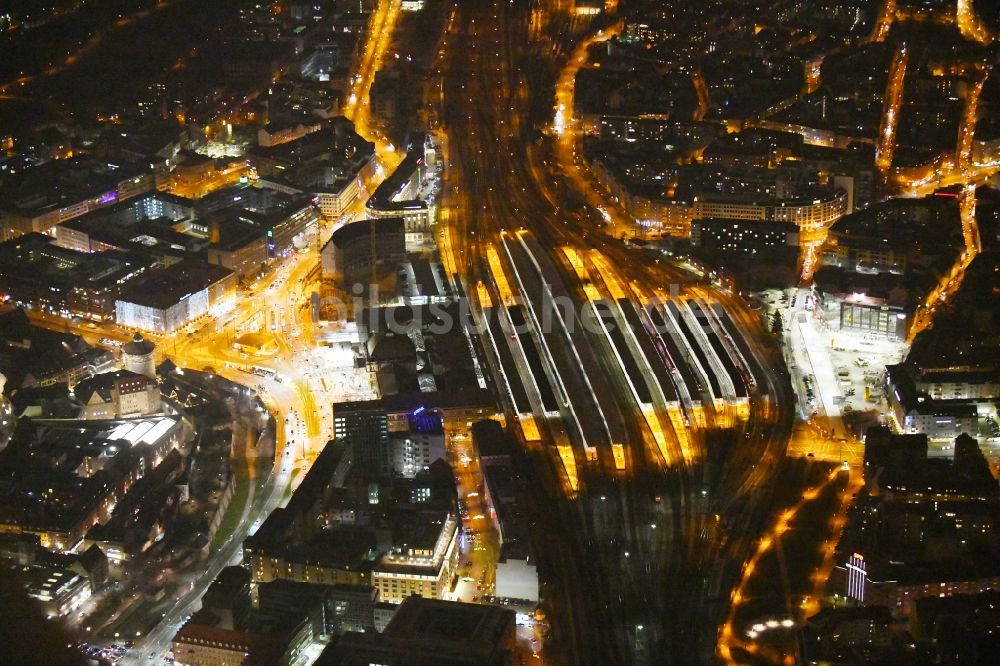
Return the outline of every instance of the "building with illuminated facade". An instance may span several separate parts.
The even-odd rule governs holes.
[[[410,138],[405,157],[396,168],[376,189],[366,203],[366,213],[373,218],[401,218],[404,224],[406,248],[414,249],[434,238],[431,227],[434,216],[434,205],[421,196],[424,179],[435,154],[429,134],[417,133]]]
[[[61,316],[74,316],[99,321],[114,320],[115,301],[124,285],[151,267],[153,259],[133,251],[114,251],[91,253],[58,246],[49,235],[30,233],[0,244],[0,290],[16,303]]]
[[[1000,544],[1000,533],[994,516],[1000,489],[976,440],[963,434],[954,439],[953,458],[929,456],[927,435],[895,434],[883,427],[871,427],[866,434],[864,471],[866,484],[851,509],[837,549],[837,562],[830,579],[831,590],[858,605],[887,607],[897,614],[905,614],[918,599],[1000,590],[1000,567],[992,554]]]
[[[840,313],[840,330],[854,331],[864,334],[870,333],[893,340],[906,340],[908,317],[903,307],[889,304],[880,299],[865,296],[860,293],[841,300],[839,305]]]
[[[196,216],[195,202],[169,193],[154,191],[92,212],[61,224],[54,229],[56,244],[62,247],[83,252],[99,252],[112,249],[130,249],[141,243],[141,247],[148,247],[155,236],[159,236],[160,242],[184,245],[191,242],[192,238],[185,238],[184,232]]]
[[[425,513],[414,517],[419,520],[409,524],[397,523],[397,528],[403,530],[402,534],[394,532],[392,549],[382,555],[372,572],[372,586],[377,589],[381,600],[397,603],[412,595],[441,599],[451,587],[453,576],[457,573],[460,554],[458,543],[459,537],[459,524],[456,516],[449,513],[434,516]]]
[[[160,412],[162,408],[159,384],[153,378],[126,370],[121,370],[116,372],[102,373],[81,381],[74,388],[74,394],[77,401],[81,406],[81,417],[88,420],[126,418],[151,415]]]
[[[161,463],[173,449],[182,450],[186,445],[190,432],[180,417],[161,416],[142,419],[90,421],[34,419],[31,428],[16,436],[0,454],[0,464],[8,473],[8,482],[0,490],[0,532],[37,535],[43,547],[62,552],[74,548],[92,527],[109,519],[115,506],[142,477]]]
[[[124,161],[105,161],[89,158],[76,158],[68,160],[54,160],[29,169],[6,181],[0,192],[0,234],[4,240],[32,232],[51,233],[57,225],[97,209],[107,207],[150,191],[155,187],[155,175],[138,166]]]
[[[126,285],[116,301],[116,322],[122,326],[161,333],[173,333],[206,313],[231,295],[235,287],[235,274],[225,267],[205,263],[192,259],[185,259],[173,265],[151,271]]]
[[[90,580],[68,568],[38,565],[25,568],[21,573],[27,577],[26,591],[29,597],[39,602],[43,613],[50,618],[64,617],[79,607],[92,595]]]

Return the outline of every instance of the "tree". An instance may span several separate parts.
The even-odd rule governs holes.
[[[783,320],[780,311],[776,310],[773,314],[771,321],[771,325],[770,329],[772,333],[778,336],[782,334],[784,326],[783,325]]]

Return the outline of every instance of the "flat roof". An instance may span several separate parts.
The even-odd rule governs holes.
[[[153,261],[137,252],[126,250],[112,250],[96,253],[83,252],[55,245],[52,237],[43,234],[31,233],[0,243],[0,275],[14,281],[44,282],[46,286],[53,286],[68,289],[75,287],[99,287],[115,285],[126,275],[150,265]]]
[[[403,218],[397,217],[386,218],[368,219],[346,224],[334,231],[328,243],[341,248],[351,244],[361,238],[368,237],[371,233],[371,225],[375,224],[375,235],[390,234],[402,234],[404,230]]]
[[[117,300],[164,310],[174,305],[187,297],[221,281],[232,275],[232,271],[224,267],[191,258],[187,258],[170,266],[149,272],[128,283]]]
[[[416,170],[424,164],[424,145],[426,138],[425,133],[416,133],[411,137],[406,155],[402,161],[393,172],[379,186],[368,200],[367,207],[374,208],[383,208],[392,205],[394,199],[405,184],[413,175]],[[409,204],[411,202],[397,202]]]
[[[429,409],[482,408],[496,408],[496,401],[492,393],[487,389],[473,389],[460,392],[448,391],[416,392],[397,393],[372,400],[335,403],[333,407],[335,417],[338,413],[349,413],[353,411],[384,410],[391,414],[410,412],[420,408]]]
[[[101,195],[108,196],[108,203],[118,200],[116,190],[120,182],[149,174],[133,163],[120,160],[103,160],[91,157],[83,157],[66,160],[53,160],[18,173],[5,179],[0,191],[0,207],[23,215],[35,217],[59,208]]]
[[[212,229],[217,229],[219,234],[218,242],[210,243],[210,246],[226,251],[236,251],[263,237],[264,232],[258,222],[242,211],[231,209],[224,209],[213,214],[201,221]]]

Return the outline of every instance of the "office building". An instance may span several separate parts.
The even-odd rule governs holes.
[[[124,285],[150,268],[153,262],[145,253],[127,250],[92,253],[58,246],[49,235],[29,233],[0,244],[0,290],[16,303],[64,317],[75,316],[97,321],[113,321],[115,314],[115,301]]]
[[[82,252],[100,252],[111,249],[148,248],[156,240],[168,244],[186,245],[198,240],[187,234],[196,215],[196,205],[194,201],[165,192],[153,191],[92,212],[61,224],[54,229],[55,242],[58,246]]]
[[[368,284],[374,275],[378,278],[394,273],[406,258],[406,251],[402,218],[388,218],[364,220],[347,224],[337,229],[321,250],[321,275],[323,280],[334,283],[338,288],[346,290],[356,283]]]
[[[137,165],[117,160],[105,161],[93,158],[76,158],[67,160],[54,160],[20,172],[14,177],[7,179],[0,191],[0,232],[5,240],[29,233],[52,233],[57,225],[90,212],[140,195],[153,189],[155,185],[155,176]]]
[[[357,664],[453,664],[457,666],[511,666],[516,663],[515,647],[515,616],[514,611],[492,606],[409,597],[400,606],[381,634],[348,632],[324,651],[316,662],[317,666],[353,666]]]
[[[82,605],[91,595],[93,591],[88,578],[68,568],[38,564],[23,568],[21,572],[26,579],[26,593],[41,604],[42,612],[50,618],[59,618],[67,615]]]
[[[228,268],[240,280],[252,281],[264,268],[268,260],[268,249],[265,240],[265,230],[254,220],[237,210],[224,210],[211,215],[205,222],[209,228],[209,244],[207,248],[207,263]]]
[[[186,259],[170,266],[150,271],[124,288],[116,301],[116,322],[123,326],[161,333],[173,333],[206,313],[232,294],[235,284],[235,275],[229,269],[191,259]]]
[[[376,189],[366,203],[366,211],[371,218],[402,218],[404,226],[407,250],[415,250],[434,240],[431,222],[434,217],[433,204],[424,186],[428,167],[434,153],[434,148],[429,134],[417,133],[410,137],[405,157],[396,168]]]
[[[353,464],[358,473],[380,474],[386,465],[386,454],[389,438],[389,426],[387,410],[376,402],[349,402],[333,404],[334,441],[351,446],[353,454]]]

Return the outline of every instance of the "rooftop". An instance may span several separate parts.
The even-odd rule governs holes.
[[[424,158],[425,154],[424,145],[426,137],[425,133],[416,133],[410,137],[407,153],[404,158],[396,168],[374,191],[366,204],[368,208],[384,209],[397,204],[403,207],[411,206],[419,207],[423,202],[412,201],[395,202],[397,197],[419,168],[425,166]]]
[[[116,188],[120,182],[138,178],[145,173],[136,165],[118,160],[102,160],[88,157],[65,160],[54,160],[4,179],[0,192],[0,202],[4,202],[2,207],[19,214],[34,217],[90,198],[99,197],[102,203],[111,203],[118,199]]]
[[[14,282],[21,281],[65,291],[78,287],[96,289],[113,287],[136,272],[145,269],[153,263],[150,259],[134,252],[113,250],[99,253],[82,252],[55,245],[52,237],[44,234],[30,233],[0,244],[0,279],[13,287]]]
[[[514,611],[493,606],[436,600],[412,596],[403,601],[382,634],[364,634],[349,632],[325,649],[317,661],[317,666],[368,665],[373,663],[411,666],[452,665],[499,666],[510,662],[514,648]]]
[[[217,283],[232,275],[232,271],[219,265],[208,264],[194,258],[187,258],[170,266],[151,271],[131,282],[122,291],[118,300],[164,310],[176,304],[185,298]]]
[[[375,235],[394,234],[403,234],[404,230],[403,218],[393,217],[363,220],[346,224],[334,231],[328,243],[339,248],[344,248],[358,241],[369,237],[371,233],[371,225],[375,224]]]

